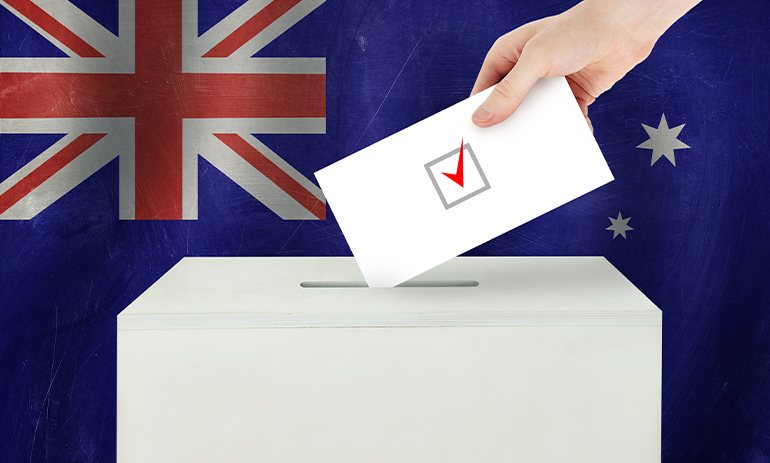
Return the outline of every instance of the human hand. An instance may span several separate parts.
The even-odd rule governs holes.
[[[492,126],[506,119],[516,110],[526,94],[540,77],[565,76],[589,125],[593,131],[588,114],[588,106],[602,93],[609,89],[637,64],[648,56],[660,35],[680,16],[696,4],[699,0],[675,0],[670,2],[635,0],[587,0],[561,14],[529,23],[499,38],[492,47],[486,57],[471,94],[475,94],[495,84],[495,89],[472,116],[473,122],[480,127]]]

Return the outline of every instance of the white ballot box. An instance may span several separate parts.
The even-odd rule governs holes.
[[[397,288],[366,288],[354,258],[237,258],[185,258],[118,316],[117,391],[117,462],[132,462],[526,462],[645,463],[660,462],[661,352],[661,311],[602,257],[458,257]]]

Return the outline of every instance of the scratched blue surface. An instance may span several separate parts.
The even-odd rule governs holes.
[[[651,56],[590,107],[597,140],[617,180],[470,252],[475,255],[604,255],[663,311],[663,354],[662,459],[666,462],[764,462],[770,460],[770,145],[770,3],[758,1],[704,2],[675,24],[659,41]],[[324,222],[283,222],[201,158],[199,221],[131,222],[118,220],[118,172],[115,160],[31,221],[0,221],[0,461],[115,461],[115,316],[184,255],[350,255],[332,215]],[[496,37],[526,22],[563,11],[571,3],[555,1],[439,1],[413,0],[356,2],[332,0],[298,24],[298,36],[285,35],[265,52],[327,57],[327,135],[259,138],[306,175],[466,97],[485,55]],[[634,148],[647,139],[641,123],[656,127],[663,112],[671,126],[686,124],[679,138],[692,148],[676,152],[677,168],[663,158],[650,167],[651,151]],[[0,55],[51,56],[57,51],[1,10]],[[57,139],[53,136],[0,138],[0,171],[4,177]],[[201,31],[241,3],[237,0],[202,2]],[[109,28],[117,16],[97,0],[77,4]],[[628,239],[612,238],[608,216],[631,217]]]

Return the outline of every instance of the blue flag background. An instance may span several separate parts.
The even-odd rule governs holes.
[[[468,253],[472,255],[604,255],[663,311],[662,461],[667,462],[770,462],[770,5],[766,1],[703,1],[662,36],[649,58],[589,107],[595,136],[617,180]],[[199,221],[118,221],[118,166],[115,160],[30,221],[0,221],[0,461],[113,461],[115,457],[116,315],[184,256],[242,256],[351,255],[331,211],[326,221],[283,221],[200,157]],[[259,138],[307,177],[319,169],[467,97],[487,51],[497,37],[525,23],[566,10],[574,1],[352,1],[330,0],[259,53],[264,56],[327,56],[327,135],[263,135]],[[0,6],[0,56],[63,56],[62,52]],[[61,134],[0,136],[0,181],[58,140]],[[678,138],[691,147],[676,151],[676,167],[663,158],[650,167],[651,150],[635,148],[649,138],[641,124],[657,127],[663,113],[671,127],[686,124]],[[79,0],[74,3],[110,30],[117,31],[117,0]],[[238,0],[200,0],[200,29],[204,31],[242,3]],[[625,239],[606,229],[618,213],[631,218]]]

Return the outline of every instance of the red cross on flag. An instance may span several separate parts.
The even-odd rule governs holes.
[[[66,136],[0,183],[0,219],[30,219],[118,156],[121,219],[197,219],[198,154],[284,219],[325,219],[326,200],[319,188],[251,134],[325,134],[325,58],[269,58],[252,56],[319,6],[324,0],[249,0],[198,37],[198,0],[119,0],[119,33],[117,37],[66,0],[0,0],[0,4],[70,56],[66,58],[0,58],[0,133],[62,133]]]

